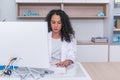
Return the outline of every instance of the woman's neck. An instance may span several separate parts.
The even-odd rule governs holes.
[[[54,33],[53,31],[52,36],[52,38],[55,39],[59,39],[61,37],[60,34],[61,33]]]

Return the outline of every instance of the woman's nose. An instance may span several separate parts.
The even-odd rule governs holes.
[[[55,23],[55,26],[58,26],[58,23]]]

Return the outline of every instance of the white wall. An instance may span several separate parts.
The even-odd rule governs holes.
[[[31,19],[18,19],[16,18],[17,12],[16,13],[17,8],[16,10],[16,5],[15,0],[0,0],[0,5],[1,9],[0,7],[1,14],[0,12],[1,20],[5,19],[7,21],[40,21],[40,19],[33,19],[35,20]]]
[[[98,19],[83,19],[77,20],[79,19],[75,20],[76,19],[72,20],[71,20],[73,27],[75,31],[77,40],[91,40],[89,39],[93,36],[103,36],[103,29],[104,23],[102,19],[96,20]],[[42,21],[44,20],[38,19],[17,19],[16,16],[16,7],[15,0],[0,0],[0,8],[1,6],[0,11],[0,20],[6,19],[6,21]]]
[[[15,8],[16,3],[15,5],[15,0],[2,0],[0,1],[1,5],[1,19],[6,19],[8,21],[15,21],[16,19],[16,6]]]
[[[79,20],[72,20],[72,24],[75,31],[77,40],[83,40],[81,41],[86,40],[84,41],[89,40],[90,40],[92,36],[93,37],[103,36],[104,32],[103,33],[104,29],[103,31],[104,24],[103,23],[103,19],[81,19]]]
[[[1,7],[2,1],[0,1],[0,21],[1,19],[1,11],[2,5]]]

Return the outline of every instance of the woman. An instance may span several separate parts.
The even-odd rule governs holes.
[[[70,23],[68,15],[63,11],[59,9],[57,10],[51,10],[48,14],[46,18],[46,20],[48,23],[48,28],[49,36],[48,34],[49,39],[49,43],[50,55],[50,60],[51,64],[55,64],[59,67],[66,67],[73,63],[74,63],[75,59],[76,49],[76,42],[74,36],[74,32],[72,28],[71,23]]]

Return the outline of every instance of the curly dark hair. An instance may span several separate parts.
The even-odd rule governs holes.
[[[62,24],[62,28],[60,33],[62,42],[64,40],[67,42],[71,42],[72,38],[74,38],[75,37],[74,32],[72,27],[68,16],[63,10],[59,9],[54,9],[50,11],[47,16],[45,21],[49,22],[48,23],[48,32],[52,31],[51,26],[51,22],[50,24],[51,18],[54,14],[55,14],[60,16]]]

